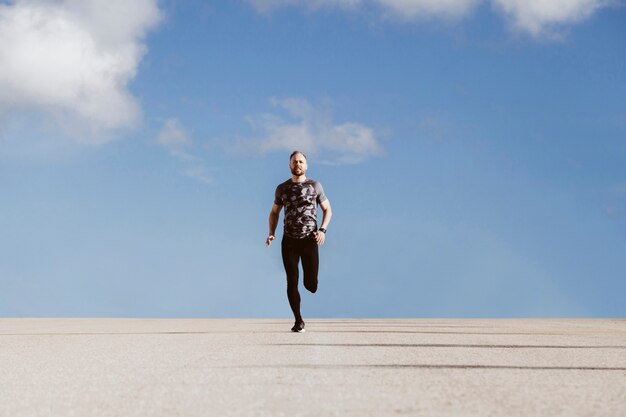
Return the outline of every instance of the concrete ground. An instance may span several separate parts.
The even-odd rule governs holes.
[[[457,416],[626,416],[626,320],[558,319],[462,319],[327,319],[307,320],[307,333],[290,333],[291,320],[247,320],[41,319],[0,319],[0,417],[73,416],[171,417],[176,416]]]

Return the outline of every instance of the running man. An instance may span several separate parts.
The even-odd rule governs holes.
[[[298,264],[301,259],[304,278],[304,287],[312,293],[317,292],[318,280],[318,245],[323,245],[332,214],[330,203],[320,183],[306,177],[307,165],[306,155],[299,151],[295,151],[291,154],[289,165],[292,174],[291,178],[276,187],[274,202],[269,217],[269,235],[266,240],[266,245],[268,249],[274,239],[281,209],[284,207],[284,231],[281,244],[283,264],[285,269],[287,280],[287,292],[289,303],[295,318],[295,323],[291,331],[296,332],[304,332],[305,324],[300,313],[300,304],[301,300],[298,288],[299,269]],[[323,218],[321,227],[317,229],[317,203],[322,208]]]

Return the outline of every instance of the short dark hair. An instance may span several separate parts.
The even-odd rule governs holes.
[[[298,150],[294,150],[291,154],[289,160],[289,161],[297,154],[302,154],[300,155],[304,156],[305,160],[307,160],[307,156],[302,152]]]

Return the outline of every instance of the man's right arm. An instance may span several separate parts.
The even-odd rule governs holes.
[[[280,211],[283,207],[274,203],[270,212],[269,217],[269,232],[268,236],[266,240],[266,245],[268,248],[271,244],[271,241],[275,239],[275,231],[278,224]]]

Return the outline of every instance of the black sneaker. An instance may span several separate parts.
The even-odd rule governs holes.
[[[305,325],[304,321],[296,321],[294,325],[291,330],[293,332],[304,332],[306,331],[304,327],[305,327]]]

